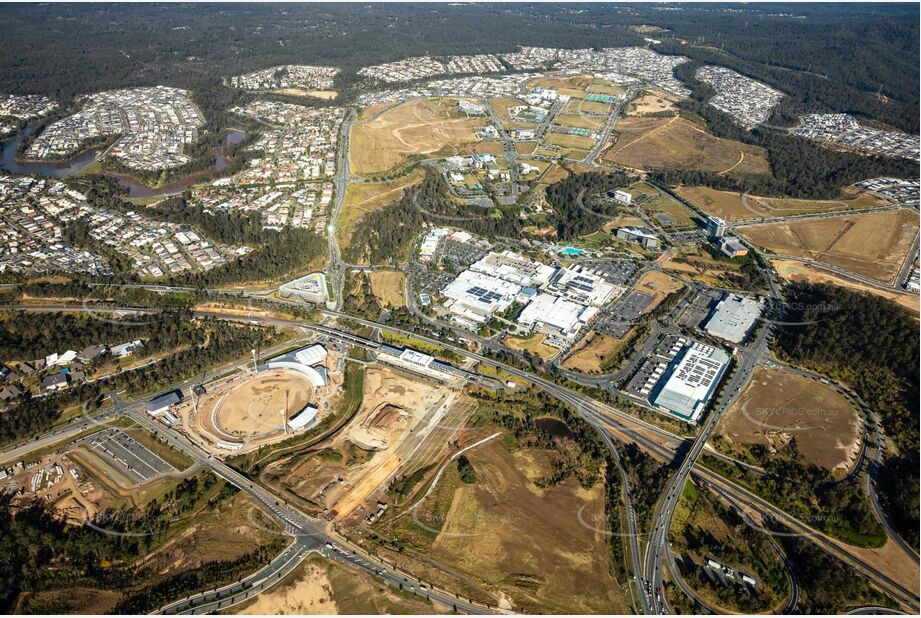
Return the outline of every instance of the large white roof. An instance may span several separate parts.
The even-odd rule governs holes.
[[[296,351],[295,356],[296,360],[300,363],[308,366],[312,366],[322,362],[327,358],[327,350],[321,344],[315,344]]]

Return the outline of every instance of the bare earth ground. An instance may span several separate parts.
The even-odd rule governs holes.
[[[786,198],[773,198],[754,196],[744,196],[738,192],[720,191],[706,187],[679,187],[674,190],[679,196],[696,205],[710,215],[733,221],[761,218],[790,216],[809,213],[870,208],[887,205],[887,201],[870,193],[849,188],[844,190],[840,200],[810,200]]]
[[[602,160],[636,169],[648,170],[653,169],[672,168],[742,174],[768,174],[770,170],[765,151],[761,148],[730,140],[717,138],[694,123],[681,117],[669,118],[624,117],[615,123],[616,141],[602,156]]]
[[[654,300],[644,309],[644,313],[650,312],[659,304],[671,293],[681,289],[684,284],[664,273],[656,271],[652,271],[644,274],[634,287],[632,291],[636,291],[652,295],[654,296]]]
[[[899,210],[783,223],[750,225],[738,228],[740,234],[754,244],[778,254],[807,258],[826,263],[888,283],[895,277],[918,231],[919,225],[917,215],[909,210]]]
[[[566,359],[562,364],[563,368],[589,373],[600,373],[602,361],[617,351],[624,339],[619,339],[593,332],[592,331]]]
[[[857,412],[849,402],[830,387],[808,378],[773,369],[758,367],[750,384],[730,410],[720,420],[718,433],[733,443],[766,445],[773,450],[781,447],[795,437],[797,447],[807,461],[829,470],[847,471],[859,451],[860,423]]]
[[[313,394],[313,387],[305,377],[292,371],[282,370],[270,370],[259,373],[235,387],[221,400],[215,416],[219,427],[232,434],[244,436],[282,430],[282,410],[289,420],[304,408],[310,401]]]
[[[628,105],[627,116],[642,116],[648,114],[670,111],[674,109],[674,97],[661,92],[653,91],[647,91]]]
[[[405,300],[403,291],[405,279],[405,274],[399,271],[374,271],[369,273],[370,284],[372,292],[385,307],[397,308],[405,306]]]
[[[402,595],[365,573],[349,569],[330,560],[313,554],[300,565],[280,584],[250,602],[230,609],[228,613],[244,615],[302,615],[417,614],[429,614],[439,609],[417,597]]]
[[[886,298],[917,312],[921,309],[921,302],[919,302],[919,295],[910,292],[902,293],[885,290],[851,281],[826,272],[807,264],[783,259],[772,259],[771,263],[782,278],[791,281],[799,281],[815,283],[829,283],[855,290],[869,293]]]
[[[453,147],[477,141],[473,129],[484,125],[484,120],[459,116],[451,100],[412,100],[386,111],[377,118],[360,121],[352,127],[350,139],[349,158],[352,172],[357,175],[369,175],[383,172],[398,167],[414,155],[423,155],[435,153],[446,147]]]
[[[540,451],[519,451],[511,454],[496,440],[467,453],[477,473],[477,483],[458,487],[442,529],[431,547],[431,556],[505,592],[518,608],[530,611],[576,613],[625,613],[628,609],[619,584],[612,575],[605,535],[579,523],[580,508],[584,522],[595,522],[604,517],[603,490],[600,481],[590,490],[581,489],[574,480],[542,490],[532,481],[548,471],[549,458]]]

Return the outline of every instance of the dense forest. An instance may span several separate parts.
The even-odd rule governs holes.
[[[55,352],[61,353],[69,349],[78,351],[87,346],[95,344],[114,345],[141,338],[145,343],[144,354],[153,354],[165,350],[173,350],[181,346],[205,344],[204,336],[191,320],[191,313],[186,310],[169,310],[157,317],[139,318],[135,316],[117,319],[105,319],[60,313],[37,313],[11,312],[0,315],[0,360],[30,360],[44,357]]]
[[[598,195],[624,187],[630,183],[630,178],[626,173],[618,172],[599,173],[594,171],[580,174],[574,174],[546,188],[546,197],[555,212],[557,235],[560,239],[565,240],[590,234],[600,229],[607,220],[617,212],[617,206],[610,200]]]
[[[778,351],[791,361],[815,369],[847,384],[880,416],[889,447],[879,472],[878,485],[881,501],[897,530],[914,545],[918,546],[919,494],[919,377],[917,363],[919,348],[917,321],[908,310],[886,299],[829,285],[791,284],[787,292],[787,310],[777,334]]]

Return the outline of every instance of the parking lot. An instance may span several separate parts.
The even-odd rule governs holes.
[[[445,272],[431,271],[429,272],[421,272],[415,275],[413,282],[413,291],[417,296],[425,294],[432,297],[439,293],[444,287],[454,280],[455,276]]]
[[[606,280],[616,285],[625,286],[638,270],[638,266],[636,262],[632,260],[581,260],[580,265],[590,273],[602,277]]]
[[[171,465],[119,428],[108,428],[76,441],[75,444],[88,447],[114,467],[126,470],[128,476],[133,479],[139,484],[144,484],[162,475],[177,471]]]
[[[722,297],[722,292],[715,290],[702,290],[695,295],[682,314],[680,320],[680,325],[691,328],[698,328],[711,311],[711,307]]]

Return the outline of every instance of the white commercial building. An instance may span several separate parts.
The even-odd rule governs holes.
[[[569,300],[580,304],[600,307],[607,302],[618,288],[596,275],[582,270],[579,265],[571,269],[561,269],[561,276],[554,278],[546,288],[547,291],[559,294]]]
[[[666,410],[683,420],[696,424],[707,402],[713,393],[729,361],[729,356],[721,350],[695,341],[680,353],[657,385],[653,395],[650,400],[656,407]]]
[[[520,286],[537,287],[549,281],[556,271],[554,267],[529,259],[511,251],[505,251],[501,253],[491,252],[470,266],[471,270],[500,278]]]
[[[520,291],[522,286],[488,274],[471,270],[465,270],[441,291],[448,300],[444,306],[451,312],[463,318],[480,324],[497,312],[504,311],[514,302]]]
[[[755,322],[760,318],[764,308],[762,304],[754,300],[734,294],[728,294],[716,307],[713,313],[706,323],[704,329],[709,334],[734,343],[742,342]]]
[[[519,325],[533,329],[540,329],[546,331],[550,329],[557,331],[564,337],[571,337],[575,335],[584,323],[591,319],[595,314],[597,310],[564,299],[550,294],[540,293],[523,310],[518,319]]]
[[[312,366],[323,362],[327,357],[327,351],[321,344],[315,344],[301,349],[295,352],[295,357],[297,361],[305,365]]]

